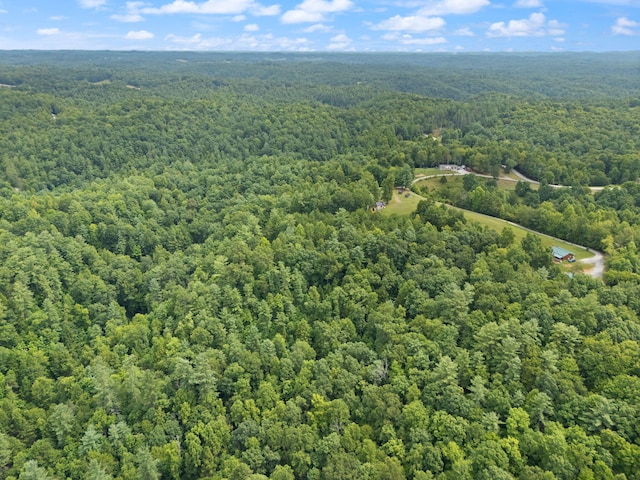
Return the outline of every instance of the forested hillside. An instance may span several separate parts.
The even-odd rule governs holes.
[[[1,52],[0,67],[0,479],[122,479],[373,479],[639,479],[640,465],[640,242],[640,89],[637,54],[507,55],[318,55],[85,52]],[[370,208],[413,180],[415,168],[458,162],[495,176],[502,165],[543,181],[538,191],[523,183],[511,194],[468,175],[464,188],[430,192],[412,215],[381,215]],[[508,229],[500,233],[466,221],[460,212],[435,201],[444,200],[517,221],[607,252],[610,266],[604,281],[580,274],[568,276],[532,233],[519,242]],[[553,191],[548,183],[562,183],[573,187]],[[582,187],[608,185],[595,195]]]

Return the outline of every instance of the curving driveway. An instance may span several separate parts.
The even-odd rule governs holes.
[[[604,257],[602,253],[591,249],[587,249],[594,254],[594,257],[580,260],[581,263],[589,265],[593,265],[593,267],[586,270],[588,274],[595,278],[602,278],[605,268],[605,264]]]
[[[521,173],[514,169],[511,170],[517,177],[523,181],[538,185],[541,183],[527,177]],[[588,188],[592,191],[599,191],[604,189],[606,187],[600,186],[589,186]],[[552,188],[568,188],[564,185],[552,184],[548,184]]]

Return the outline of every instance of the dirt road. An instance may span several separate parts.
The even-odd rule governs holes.
[[[581,260],[579,262],[588,265],[593,265],[593,267],[585,269],[585,272],[595,278],[602,278],[605,268],[605,262],[604,257],[602,253],[594,250],[589,249],[590,252],[594,254],[594,257]]]

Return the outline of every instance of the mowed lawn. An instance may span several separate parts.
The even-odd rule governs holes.
[[[415,211],[419,202],[424,198],[406,189],[405,192],[401,193],[394,189],[393,197],[386,207],[379,213],[386,215],[396,214],[403,215],[409,215]],[[410,195],[407,198],[406,195]]]
[[[389,204],[379,213],[385,215],[409,215],[415,211],[419,202],[423,197],[412,192],[408,191],[401,193],[394,189],[394,194],[392,199]],[[450,206],[450,208],[455,208],[462,211],[467,221],[475,222],[501,233],[505,227],[511,228],[517,240],[521,240],[529,231],[522,227],[510,224],[506,221],[498,218]],[[546,235],[541,233],[530,231],[541,239],[543,246],[548,247],[557,246],[565,249],[573,253],[577,260],[594,257],[595,256],[583,247],[578,247]]]
[[[439,175],[447,173],[452,173],[440,169],[436,167],[431,167],[429,168],[416,168],[414,172],[414,173],[416,177],[421,176]]]

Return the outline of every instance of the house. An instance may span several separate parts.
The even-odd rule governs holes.
[[[466,169],[465,165],[444,164],[439,164],[438,167],[441,170],[458,172],[462,172],[466,171]]]
[[[386,203],[381,201],[377,201],[374,208],[373,207],[373,211],[378,211],[382,209],[386,206]]]
[[[567,250],[553,245],[552,250],[553,256],[555,261],[561,262],[562,261],[575,262],[575,257],[573,253]]]

